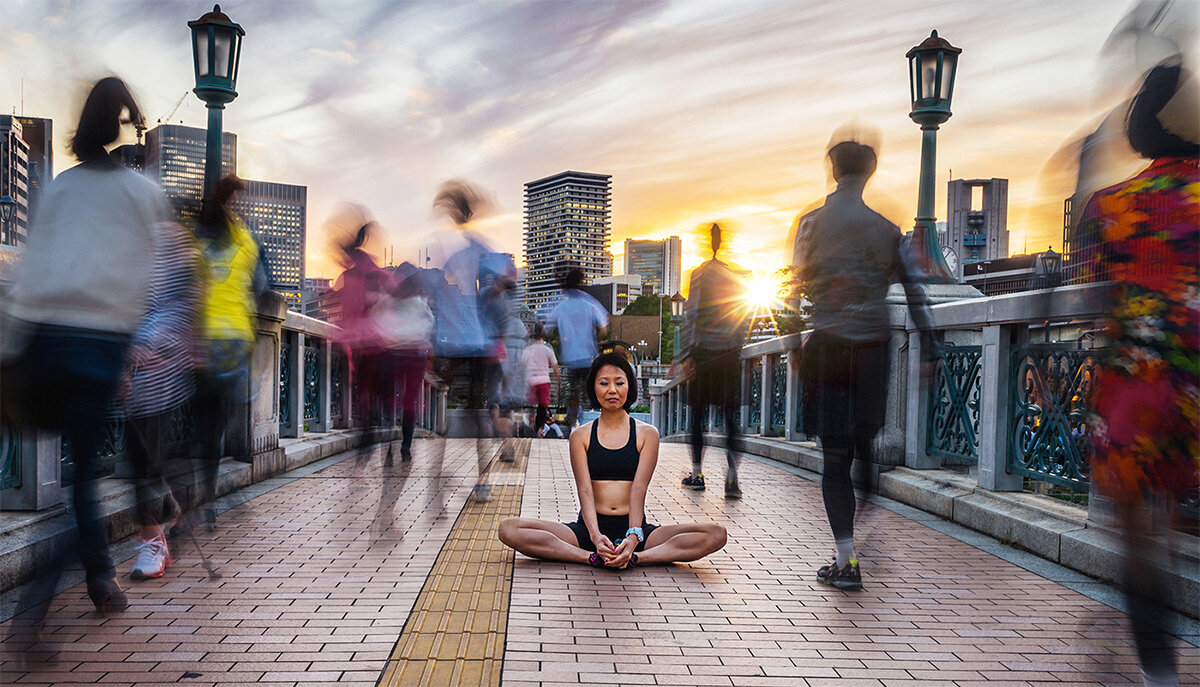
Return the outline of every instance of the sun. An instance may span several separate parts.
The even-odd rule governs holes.
[[[747,305],[757,309],[768,309],[777,304],[780,285],[777,280],[768,275],[756,274],[748,277],[745,282],[743,298]]]

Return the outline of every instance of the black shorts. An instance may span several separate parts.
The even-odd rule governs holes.
[[[623,539],[629,527],[629,515],[607,515],[597,514],[597,521],[600,532],[615,544],[618,539]],[[589,551],[596,551],[596,547],[592,541],[580,513],[577,521],[565,523],[575,534],[579,548]],[[659,526],[646,523],[641,527],[647,539],[652,531]],[[634,551],[644,551],[645,540],[641,540]]]

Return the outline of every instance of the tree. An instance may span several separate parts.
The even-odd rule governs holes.
[[[660,328],[662,331],[660,359],[664,364],[671,362],[673,358],[673,347],[675,328],[670,318],[671,312],[671,296],[665,295],[646,294],[639,296],[624,309],[622,315],[661,316]]]

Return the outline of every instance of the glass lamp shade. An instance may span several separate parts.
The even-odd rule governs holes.
[[[187,23],[193,34],[193,51],[196,86],[195,93],[207,102],[229,102],[236,98],[236,83],[240,55],[241,39],[245,32],[240,25],[232,22],[220,9],[219,5],[214,5],[214,9],[197,20]]]
[[[16,208],[16,202],[11,196],[7,194],[0,198],[0,217],[6,222],[11,220]]]
[[[671,298],[671,314],[673,318],[678,318],[683,316],[684,312],[684,307],[687,301],[679,294],[677,294]]]
[[[935,29],[930,37],[907,53],[910,71],[910,93],[913,113],[926,111],[943,113],[948,117],[949,115],[957,64],[957,57],[961,50],[938,36]]]

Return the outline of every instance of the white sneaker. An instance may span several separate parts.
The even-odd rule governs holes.
[[[149,540],[143,539],[137,547],[137,557],[131,571],[131,577],[134,581],[161,577],[164,573],[166,567],[170,560],[169,551],[166,541],[160,536]]]

